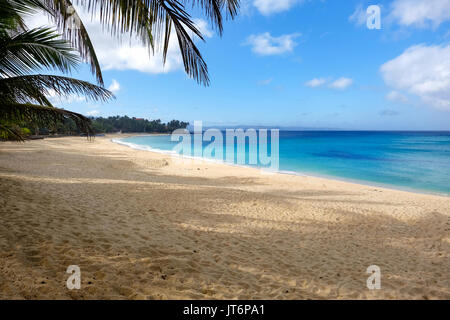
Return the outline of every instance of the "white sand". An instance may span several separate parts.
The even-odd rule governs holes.
[[[450,299],[450,197],[423,195],[318,178],[283,175],[261,175],[259,170],[211,163],[179,163],[167,155],[135,150],[112,143],[110,136],[89,142],[84,138],[62,138],[28,142],[24,144],[0,143],[0,298],[143,299],[365,299],[369,298]],[[79,264],[82,275],[82,289],[70,291],[66,287],[66,267]],[[377,264],[381,269],[381,290],[371,291],[366,288],[366,267]]]

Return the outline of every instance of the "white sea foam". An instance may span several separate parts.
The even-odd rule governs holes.
[[[280,173],[280,171],[269,171],[269,168],[250,166],[252,165],[245,165],[237,164],[223,160],[213,159],[205,157],[198,156],[194,156],[182,155],[172,150],[166,150],[154,148],[147,146],[136,144],[129,142],[123,141],[120,139],[111,139],[111,142],[126,146],[136,150],[147,151],[168,155],[179,158],[193,160],[198,160],[206,162],[229,165],[239,167],[245,167],[261,169],[262,170],[273,173]]]
[[[122,145],[127,146],[133,149],[145,151],[149,151],[159,153],[171,155],[178,155],[175,151],[169,150],[165,150],[153,148],[149,146],[140,145],[129,142],[126,142],[119,139],[111,139],[112,142],[115,143]]]

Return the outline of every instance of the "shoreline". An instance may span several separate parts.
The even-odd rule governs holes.
[[[316,174],[308,172],[300,172],[279,170],[275,172],[266,170],[249,165],[240,165],[214,159],[210,159],[202,157],[188,156],[182,156],[172,151],[159,149],[148,146],[138,145],[133,143],[123,142],[116,138],[111,138],[111,142],[136,150],[156,153],[184,159],[190,159],[208,162],[234,167],[239,167],[257,170],[265,172],[265,174],[276,174],[306,177],[325,179],[364,186],[405,192],[416,194],[432,195],[444,197],[450,197],[449,193],[434,191],[418,189],[373,182],[365,180],[361,180],[328,175]],[[127,136],[122,138],[123,139],[141,136],[169,135],[171,134],[143,134],[139,135],[133,134],[127,134]],[[106,135],[107,139],[110,135]]]
[[[136,150],[111,142],[109,135],[89,141],[82,137],[36,140],[24,143],[0,142],[0,299],[239,299],[243,300],[314,299],[450,299],[448,264],[450,257],[450,199],[446,197],[385,189],[321,178],[280,174],[261,174],[259,169],[224,165],[200,160],[184,160],[153,152]],[[382,290],[369,290],[366,285],[368,266],[379,265],[382,275]],[[68,290],[66,286],[68,265],[78,265],[81,270],[81,290]]]

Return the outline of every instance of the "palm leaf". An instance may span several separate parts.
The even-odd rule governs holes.
[[[223,22],[222,11],[225,10],[228,18],[234,19],[236,16],[240,7],[239,0],[193,0],[192,3],[193,7],[198,7],[203,10],[205,14],[208,18],[214,28],[218,31],[219,35],[222,35],[223,31]]]
[[[37,0],[17,0],[13,1],[7,0],[0,0],[0,27],[3,32],[6,28],[10,30],[19,30],[23,31],[27,29],[26,28],[22,15],[27,14],[35,13],[36,12],[33,8]]]
[[[39,75],[31,75],[7,78],[0,80],[0,102],[9,101],[14,101],[24,103],[37,103],[49,106],[53,106],[46,97],[52,92],[58,96],[63,97],[68,97],[72,95],[85,96],[87,99],[105,101],[115,97],[112,93],[104,88],[85,81],[62,76],[48,75],[37,74]]]
[[[72,119],[82,132],[86,132],[89,137],[93,132],[90,119],[80,114],[62,109],[53,107],[47,96],[51,91],[60,96],[83,95],[91,99],[104,101],[113,97],[112,93],[105,89],[87,82],[67,77],[50,75],[27,75],[30,71],[40,68],[55,68],[63,72],[69,72],[79,61],[79,57],[67,41],[60,39],[58,34],[48,28],[40,28],[27,30],[20,15],[41,4],[41,0],[0,0],[0,13],[0,136],[22,140],[20,132],[14,129],[18,124],[26,122],[44,126],[55,124],[67,118]]]
[[[0,103],[0,122],[20,122],[25,121],[37,124],[38,125],[47,126],[51,124],[56,124],[61,121],[64,121],[65,118],[69,118],[73,120],[81,131],[85,132],[89,136],[93,135],[94,131],[91,125],[91,120],[88,118],[78,113],[58,108],[46,106],[30,104],[10,103]]]
[[[91,71],[96,77],[98,83],[103,86],[104,84],[103,78],[99,62],[95,50],[88,33],[81,19],[72,4],[71,0],[35,0],[41,4],[36,6],[45,11],[56,24],[65,39],[71,43],[73,47],[77,49],[82,59],[90,64]]]
[[[108,29],[112,34],[119,37],[126,32],[137,35],[141,39],[142,43],[148,46],[153,51],[157,43],[158,49],[162,49],[164,63],[166,59],[171,31],[174,26],[183,60],[185,69],[189,76],[193,78],[198,82],[206,85],[210,84],[207,66],[193,40],[191,35],[197,36],[203,40],[202,36],[185,9],[185,4],[190,1],[166,0],[76,0],[75,4],[82,6],[93,16],[98,13],[102,25]],[[226,11],[227,17],[234,18],[239,10],[239,0],[191,0],[192,7],[197,7],[204,11],[214,27],[222,35],[223,25],[223,11]],[[67,0],[41,0],[51,9],[54,18],[60,28],[66,30],[68,21],[73,18],[67,15],[67,9],[72,3]],[[81,56],[94,53],[93,49],[83,38],[84,28],[79,28],[77,32],[73,32],[69,35],[72,43],[76,42],[78,48],[86,51]]]
[[[59,39],[57,34],[52,30],[48,28],[36,28],[10,36],[6,33],[0,33],[0,75],[7,76],[17,76],[26,74],[32,70],[44,67],[58,69],[62,72],[68,72],[80,61],[74,51],[66,41]]]
[[[0,139],[8,140],[21,141],[22,141],[23,143],[24,139],[20,132],[19,132],[13,128],[7,125],[0,123]]]
[[[7,78],[0,80],[0,103],[10,102],[17,102],[24,103],[33,102],[44,105],[48,106],[52,106],[52,104],[45,95],[45,91],[42,93],[40,86],[37,86],[32,83],[30,83],[24,79],[25,75],[20,77]]]
[[[200,52],[189,34],[185,28],[185,26],[192,32],[202,40],[204,40],[200,32],[197,28],[187,12],[180,5],[177,1],[162,1],[162,6],[166,12],[166,21],[171,25],[173,24],[177,37],[186,72],[200,83],[207,85],[209,85],[210,82],[206,63],[202,57]],[[165,32],[164,59],[165,60],[168,48],[168,44],[170,37],[171,28],[166,28]],[[166,2],[171,5],[166,5]]]

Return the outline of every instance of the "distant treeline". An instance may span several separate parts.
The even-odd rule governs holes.
[[[124,133],[153,133],[151,132],[160,133],[168,133],[178,129],[185,129],[190,123],[177,120],[173,120],[167,123],[163,123],[160,119],[154,120],[150,120],[139,118],[130,118],[126,116],[121,117],[119,116],[105,118],[101,117],[91,119],[94,130],[98,133],[111,133],[121,131]]]
[[[101,117],[91,118],[92,126],[97,134],[104,133],[114,133],[118,132],[127,133],[169,133],[177,129],[185,129],[190,123],[177,120],[173,120],[167,123],[163,123],[160,119],[154,120],[147,120],[147,119],[124,116],[110,116],[112,117],[105,118]],[[54,134],[77,135],[82,134],[72,119],[68,118],[51,128],[39,128],[39,134],[47,135],[48,134]],[[31,132],[35,132],[34,128],[29,128]]]

